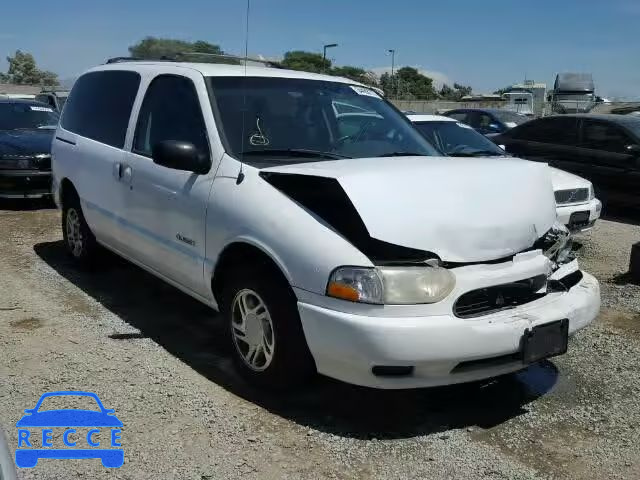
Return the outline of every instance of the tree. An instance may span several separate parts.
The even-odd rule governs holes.
[[[416,68],[410,67],[403,67],[395,72],[393,76],[388,73],[381,74],[380,84],[386,96],[393,97],[400,99],[411,99],[428,100],[437,98],[438,94],[434,88],[432,79],[420,73]]]
[[[49,71],[43,71],[38,69],[34,58],[32,54],[17,50],[12,58],[10,55],[6,59],[9,65],[8,70],[6,74],[0,74],[0,81],[7,83],[35,85],[58,86],[58,81],[57,74]]]
[[[323,59],[322,55],[317,53],[302,51],[289,51],[286,52],[282,61],[280,62],[282,66],[289,69],[298,70],[316,73],[329,72],[331,69],[331,61],[327,59]]]
[[[369,85],[375,86],[379,85],[377,79],[373,72],[369,72],[359,67],[349,66],[342,66],[340,67],[334,67],[329,73],[332,75],[338,76],[345,77],[358,82]]]
[[[176,58],[182,53],[198,53],[224,55],[225,53],[219,46],[205,41],[199,40],[195,42],[190,42],[182,40],[148,36],[136,44],[129,47],[129,51],[132,57],[147,59]],[[213,63],[240,63],[237,61],[212,57],[203,56],[194,56],[197,61]]]
[[[449,87],[447,84],[443,84],[439,92],[439,95],[442,99],[454,101],[460,101],[463,97],[472,93],[472,87],[466,86],[456,83],[454,83],[453,88]]]

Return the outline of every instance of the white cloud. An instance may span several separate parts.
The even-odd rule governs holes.
[[[439,89],[445,83],[452,86],[453,82],[445,73],[437,71],[429,70],[423,68],[419,66],[409,65],[410,66],[417,69],[420,73],[432,79],[435,87]],[[391,65],[386,67],[377,67],[370,70],[379,76],[384,73],[391,73]],[[396,68],[402,68],[400,65],[399,67]]]

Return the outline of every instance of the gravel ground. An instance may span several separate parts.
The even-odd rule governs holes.
[[[96,478],[159,478],[199,479],[230,478],[318,478],[549,479],[640,479],[640,289],[625,276],[631,243],[640,241],[640,227],[631,222],[601,221],[592,233],[580,239],[582,266],[602,281],[603,311],[596,323],[574,339],[567,355],[530,368],[516,376],[488,383],[416,391],[374,391],[321,378],[303,392],[276,396],[253,390],[233,374],[215,315],[205,307],[126,262],[113,258],[101,274],[77,272],[66,258],[60,238],[58,212],[44,208],[20,210],[13,203],[0,210],[0,362],[0,419],[13,449],[18,444],[15,423],[43,392],[55,390],[86,390],[96,392],[107,408],[113,408],[123,423],[122,438],[126,462],[121,469],[104,469],[98,460],[41,460],[36,468],[19,470],[21,479]]]

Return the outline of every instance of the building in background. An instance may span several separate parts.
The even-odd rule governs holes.
[[[504,92],[508,94],[519,93],[526,93],[531,94],[531,98],[527,95],[522,97],[529,99],[532,104],[530,105],[533,115],[537,116],[541,116],[545,114],[545,106],[547,91],[547,85],[544,83],[535,82],[534,80],[526,80],[522,83],[514,84]],[[517,100],[517,96],[510,95],[514,97],[514,101]]]

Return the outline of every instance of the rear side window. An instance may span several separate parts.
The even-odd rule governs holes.
[[[133,104],[140,84],[140,74],[130,71],[100,71],[85,74],[77,80],[66,103],[61,122],[63,128],[74,133],[117,148],[123,147]]]
[[[453,118],[464,123],[467,123],[467,113],[463,112],[457,112],[455,113],[448,113],[447,116],[451,118]]]

